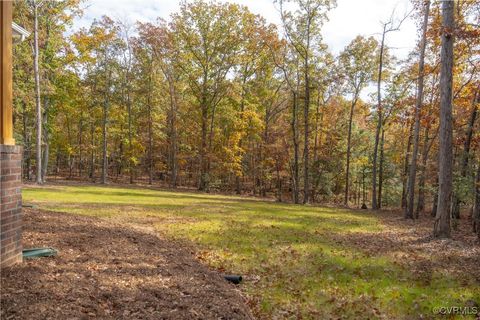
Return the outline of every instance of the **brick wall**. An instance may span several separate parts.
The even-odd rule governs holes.
[[[8,145],[0,145],[0,197],[1,201],[0,212],[0,267],[10,266],[15,263],[22,261],[22,256],[21,233],[22,229],[21,176],[21,162],[22,148],[18,146]]]

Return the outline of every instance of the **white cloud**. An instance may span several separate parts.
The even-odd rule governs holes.
[[[381,21],[388,20],[394,8],[398,16],[401,16],[411,8],[409,0],[337,0],[337,7],[329,13],[329,20],[325,25],[322,32],[324,40],[329,46],[333,52],[338,53],[358,34],[368,36],[372,35],[378,37],[381,30]],[[178,9],[180,0],[110,0],[90,0],[86,5],[84,16],[75,22],[75,29],[89,26],[95,18],[99,18],[103,15],[107,15],[115,19],[127,19],[132,22],[139,21],[154,21],[158,16],[166,19]],[[401,30],[388,35],[387,44],[394,49],[394,53],[403,59],[415,45],[417,34],[413,21],[409,19],[402,26]],[[253,13],[262,15],[270,23],[279,23],[279,14],[272,0],[221,0],[225,2],[235,2],[247,6]]]
[[[365,36],[374,36],[379,40],[383,21],[388,21],[394,9],[396,18],[401,18],[412,9],[408,0],[363,0],[359,1],[351,0],[338,0],[338,6],[329,14],[329,21],[324,27],[323,31],[324,39],[335,52],[342,50],[356,35],[361,34]],[[402,25],[401,30],[387,35],[386,43],[395,51],[393,52],[403,58],[414,48],[416,41],[416,30],[414,22],[408,18]]]

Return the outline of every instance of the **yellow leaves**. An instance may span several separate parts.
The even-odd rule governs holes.
[[[243,156],[243,149],[236,144],[231,147],[222,147],[222,167],[229,172],[234,174],[237,176],[242,176],[242,168],[241,163]]]
[[[129,158],[129,162],[133,165],[138,165],[140,163],[138,158],[133,156]]]
[[[361,168],[366,167],[368,167],[370,165],[370,161],[368,157],[369,156],[360,156],[362,157],[355,158],[355,160],[353,162],[354,165],[356,165]]]
[[[70,156],[75,154],[75,151],[73,147],[69,145],[65,148],[67,149],[65,150],[67,154],[68,155]]]
[[[264,124],[262,120],[257,112],[249,108],[244,112],[244,116],[245,120],[248,124],[251,131],[258,131],[262,129]]]

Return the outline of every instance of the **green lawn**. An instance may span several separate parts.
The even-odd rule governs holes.
[[[336,240],[354,234],[372,235],[383,230],[383,224],[372,214],[339,209],[283,204],[229,196],[111,187],[83,186],[58,186],[45,188],[25,188],[23,194],[25,202],[38,204],[39,208],[77,214],[119,219],[128,223],[152,225],[167,236],[195,243],[199,257],[212,266],[228,272],[246,275],[247,280],[240,286],[246,295],[255,302],[257,315],[267,318],[349,318],[398,318],[402,319],[433,318],[432,308],[436,306],[457,306],[469,299],[480,301],[480,289],[473,283],[461,283],[450,277],[433,274],[427,282],[392,261],[391,257],[383,254],[369,254],[357,247],[342,245]]]

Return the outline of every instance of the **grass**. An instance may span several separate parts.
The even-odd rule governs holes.
[[[230,196],[110,187],[84,186],[59,186],[44,188],[24,188],[23,193],[25,202],[38,204],[40,208],[76,214],[120,219],[133,224],[151,224],[169,237],[192,242],[198,249],[199,257],[211,266],[228,272],[246,275],[248,280],[240,287],[254,303],[258,315],[265,318],[296,318],[303,317],[308,319],[329,318],[387,318],[391,319],[434,318],[432,308],[442,306],[457,306],[468,299],[480,301],[480,289],[473,284],[459,283],[456,279],[434,273],[427,282],[392,261],[389,256],[382,254],[371,255],[354,246],[340,244],[334,240],[354,234],[372,234],[382,231],[384,227],[375,215],[341,209],[282,204]]]

